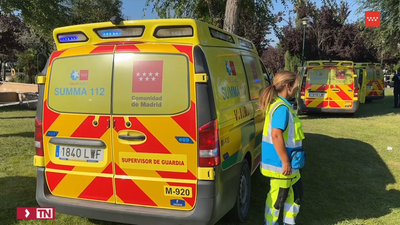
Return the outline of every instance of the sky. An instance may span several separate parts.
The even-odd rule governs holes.
[[[159,18],[158,17],[156,12],[153,13],[152,10],[153,5],[145,8],[146,0],[122,0],[123,4],[122,9],[123,14],[132,20],[149,19]],[[357,14],[356,11],[359,6],[355,1],[348,0],[351,12],[349,17],[348,22],[353,22],[364,15]],[[288,4],[287,10],[285,10],[284,6],[280,4],[280,0],[277,2],[273,1],[274,3],[274,8],[272,12],[277,13],[281,11],[285,11],[285,15],[284,19],[288,22],[288,9],[293,10],[293,5],[289,3]],[[272,39],[273,42],[270,44],[275,47],[278,41],[275,33],[273,32],[267,36],[268,39]],[[288,23],[284,21],[278,23],[278,27],[284,26]],[[321,0],[315,0],[312,2],[317,2],[317,7],[321,6]],[[143,9],[145,9],[145,14],[143,10]]]

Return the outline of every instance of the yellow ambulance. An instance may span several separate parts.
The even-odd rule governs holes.
[[[303,78],[300,84],[300,94],[298,97],[298,111],[302,113],[305,112],[344,113],[354,114],[358,108],[359,104],[358,99],[358,87],[357,76],[354,72],[354,65],[352,61],[321,60],[323,61],[308,61],[306,64],[306,68],[300,73]]]
[[[260,159],[263,123],[263,114],[258,106],[259,91],[267,85],[262,75],[267,72],[258,55],[255,46],[249,41],[205,23],[190,19],[157,19],[116,22],[106,22],[63,27],[54,30],[54,38],[57,48],[50,57],[44,70],[37,80],[40,92],[36,121],[34,164],[37,168],[37,185],[36,198],[39,205],[55,207],[56,212],[109,221],[137,224],[214,224],[228,212],[236,221],[244,221],[249,215],[251,188],[251,176],[259,165]]]
[[[384,85],[385,85],[383,72],[380,63],[356,62],[358,63],[354,63],[357,74],[362,72],[363,70],[364,77],[363,81],[358,74],[359,80],[360,83],[361,81],[364,86],[365,84],[365,102],[371,102],[372,100],[376,100],[383,99],[384,97]],[[361,94],[360,92],[360,96],[361,98]]]

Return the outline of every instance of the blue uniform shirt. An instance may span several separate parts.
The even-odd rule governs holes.
[[[290,113],[288,108],[284,106],[279,106],[275,111],[271,119],[271,128],[281,129],[282,131],[286,130],[287,124],[288,126],[289,117],[289,113]],[[291,105],[286,99],[278,95],[278,97],[282,99],[286,104]]]

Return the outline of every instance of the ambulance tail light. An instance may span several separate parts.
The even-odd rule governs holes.
[[[301,86],[301,91],[300,93],[302,98],[303,97],[305,96],[306,86],[306,81],[304,78]]]
[[[358,97],[359,88],[357,86],[354,91],[354,97]]]
[[[214,120],[208,123],[207,123],[199,128],[199,138],[198,136],[199,144],[199,167],[214,167],[220,164],[220,150],[218,134],[218,129],[217,122],[218,121]]]
[[[43,143],[42,122],[35,118],[35,143],[36,155],[40,156],[44,156],[43,145]]]

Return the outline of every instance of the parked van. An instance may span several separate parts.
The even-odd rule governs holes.
[[[40,96],[36,119],[34,164],[37,168],[37,184],[36,199],[40,206],[54,206],[57,212],[102,220],[136,224],[214,224],[228,212],[236,221],[243,221],[248,217],[251,197],[251,175],[259,168],[263,125],[263,114],[258,106],[259,91],[267,85],[263,76],[266,71],[253,44],[249,41],[205,23],[190,19],[157,19],[153,20],[124,21],[119,24],[108,22],[63,27],[53,30],[57,49],[51,56],[43,73],[38,79]]]
[[[373,66],[375,70],[373,73],[372,70],[369,76],[368,73],[368,69],[367,72],[367,78],[369,81],[367,85],[367,92],[366,100],[367,102],[371,102],[372,100],[376,100],[383,99],[385,96],[384,90],[385,90],[384,74],[380,63],[373,63]],[[370,79],[371,76],[373,76],[373,79]]]
[[[302,74],[303,78],[300,85],[300,94],[298,97],[298,103],[299,111],[304,112],[348,113],[354,114],[358,108],[359,104],[358,99],[358,88],[357,75],[354,74],[354,66],[352,61],[334,61],[323,60],[321,61],[308,61],[306,64],[306,68],[299,74]]]
[[[378,63],[357,62],[355,65],[356,70],[360,71],[361,68],[366,74],[365,84],[366,86],[366,94],[365,101],[367,102],[371,102],[372,100],[376,100],[383,99],[384,97],[384,85],[385,85],[383,72],[380,63]]]

